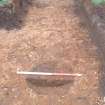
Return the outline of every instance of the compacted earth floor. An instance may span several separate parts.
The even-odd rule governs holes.
[[[27,9],[23,11],[24,16],[22,15],[15,17],[15,19],[9,18],[8,20],[8,15],[5,15],[6,20],[0,22],[0,105],[100,105],[100,100],[98,90],[98,86],[99,82],[98,77],[98,73],[100,69],[100,61],[97,52],[97,48],[92,41],[90,37],[89,32],[85,25],[81,16],[81,12],[77,6],[79,4],[74,0],[34,0],[30,1],[24,2],[24,7],[27,7]],[[57,85],[56,83],[56,77],[45,77],[47,82],[43,82],[43,77],[42,80],[35,79],[37,80],[27,80],[21,76],[16,74],[17,70],[27,70],[25,71],[38,70],[43,71],[47,68],[47,72],[52,72],[75,73],[80,73],[83,75],[80,77],[67,77],[66,80],[63,80],[61,84]],[[57,81],[65,79],[65,77],[57,77]],[[20,28],[16,25],[22,26]],[[1,20],[5,18],[0,18]],[[53,78],[53,83],[52,81]]]

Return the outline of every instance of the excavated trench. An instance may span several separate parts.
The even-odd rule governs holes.
[[[11,27],[11,21],[6,25],[4,20],[0,25],[0,64],[1,64],[0,68],[1,72],[0,77],[0,105],[104,105],[103,97],[105,96],[105,91],[104,93],[105,88],[104,83],[105,85],[104,68],[105,68],[104,61],[105,58],[104,53],[105,52],[104,47],[104,43],[105,39],[103,31],[97,25],[97,21],[95,17],[95,21],[92,14],[87,8],[91,5],[86,5],[82,3],[82,0],[31,0],[34,1],[30,4],[26,4],[30,6],[28,6],[28,11],[23,10],[25,18],[20,17],[24,20],[24,26],[20,23],[16,24],[21,26],[21,28],[14,27],[13,23]],[[72,80],[67,81],[63,81],[63,84],[57,80],[55,85],[55,81],[51,80],[57,78],[50,78],[44,81],[36,80],[37,81],[31,80],[26,80],[22,77],[16,74],[17,69],[26,70],[30,70],[30,68],[36,68],[40,69],[44,71],[43,66],[47,66],[48,72],[54,72],[54,70],[57,72],[82,73],[84,75],[79,78],[77,77]],[[7,30],[7,25],[10,30]]]

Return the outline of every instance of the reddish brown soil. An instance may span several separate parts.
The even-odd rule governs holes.
[[[93,43],[90,37],[89,38],[89,33],[87,29],[79,15],[81,15],[76,6],[74,0],[35,0],[30,7],[28,11],[27,15],[24,19],[24,24],[20,29],[16,29],[6,30],[3,26],[0,30],[0,88],[0,105],[98,105],[98,72],[100,69],[100,63],[96,52],[97,48]],[[59,72],[68,72],[81,73],[84,75],[81,77],[76,77],[71,81],[67,84],[60,86],[46,86],[48,85],[41,86],[34,84],[29,81],[27,81],[22,77],[16,74],[17,69],[25,70],[29,70],[34,67],[41,67],[42,65],[46,65],[50,68],[49,72],[51,72],[50,69],[55,70],[55,69]]]

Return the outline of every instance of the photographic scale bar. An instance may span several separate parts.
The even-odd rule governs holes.
[[[70,76],[79,77],[83,75],[79,73],[57,73],[43,72],[33,72],[21,71],[17,71],[17,74],[22,75],[26,76],[24,75],[29,76]]]

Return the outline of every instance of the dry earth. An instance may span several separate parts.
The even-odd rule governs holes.
[[[80,18],[81,12],[77,6],[75,0],[35,0],[30,3],[25,1],[24,6],[28,5],[27,2],[31,6],[27,6],[28,10],[24,17],[20,16],[19,23],[13,23],[18,19],[10,20],[12,19],[4,21],[0,22],[0,72],[0,105],[99,105],[98,82],[98,72],[100,69],[100,61],[96,52],[97,48],[94,44],[89,36],[89,33],[84,23],[82,18]],[[52,86],[42,85],[42,83],[38,84],[32,83],[24,78],[16,74],[17,69],[24,70],[30,70],[37,67],[44,71],[43,67],[47,67],[50,72],[54,71],[60,72],[81,73],[84,75],[81,77],[77,77],[73,78],[68,83],[61,86]],[[16,27],[16,25],[20,25],[20,28]],[[21,24],[22,20],[24,22]],[[47,79],[50,80],[50,77]]]

